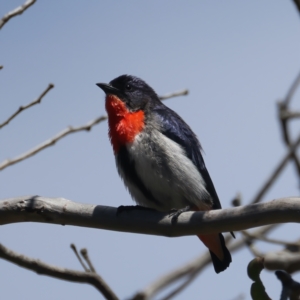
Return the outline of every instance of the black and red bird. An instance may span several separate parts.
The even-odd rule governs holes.
[[[201,146],[196,136],[191,129],[178,114],[163,104],[153,89],[142,80],[134,76],[123,75],[112,80],[109,84],[101,83],[96,84],[106,93],[106,100],[105,104],[108,115],[109,135],[115,156],[118,171],[132,197],[139,205],[160,211],[181,210],[202,211],[214,209],[221,209],[221,204],[201,154]],[[226,247],[223,235],[219,234],[203,234],[197,236],[209,249],[214,267],[217,273],[225,270],[231,262],[231,255]]]

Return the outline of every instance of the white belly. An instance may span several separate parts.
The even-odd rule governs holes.
[[[201,210],[206,210],[211,208],[212,200],[206,189],[204,180],[198,170],[190,159],[186,156],[183,148],[179,145],[162,134],[158,130],[154,129],[150,132],[144,132],[139,134],[131,144],[127,145],[127,149],[132,159],[134,160],[136,172],[146,188],[150,191],[158,203],[149,200],[143,194],[132,182],[128,181],[123,170],[118,167],[119,172],[134,200],[141,205],[163,211],[182,208],[188,205],[194,205]]]

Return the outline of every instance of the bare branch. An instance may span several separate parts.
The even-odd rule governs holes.
[[[233,208],[214,210],[203,212],[186,212],[181,214],[178,218],[176,224],[172,224],[172,218],[166,213],[143,209],[144,210],[136,209],[116,215],[117,208],[105,206],[78,203],[62,198],[48,198],[36,196],[31,196],[27,197],[19,197],[0,201],[0,225],[23,222],[35,222],[86,227],[125,232],[137,233],[171,237],[176,237],[190,235],[237,231],[264,225],[292,222],[299,223],[300,198],[285,198],[274,200],[270,202]]]
[[[198,274],[195,272],[193,273],[191,273],[190,276],[188,276],[187,280],[181,284],[172,291],[161,300],[168,300],[174,298],[174,296],[178,294],[182,291],[196,278]]]
[[[269,243],[281,245],[289,247],[298,247],[300,246],[300,242],[290,242],[274,239],[263,236],[258,236],[248,231],[241,231],[241,233],[253,240],[254,239],[263,241]]]
[[[21,6],[20,6],[6,14],[0,21],[0,29],[12,18],[23,13],[23,12],[36,2],[36,0],[28,0]]]
[[[289,111],[289,105],[291,101],[291,100],[300,84],[300,73],[299,73],[289,89],[285,99],[278,103],[278,113],[281,125],[281,128],[283,139],[287,147],[291,147],[292,142],[290,136],[288,129],[288,123],[291,119],[289,116],[287,119],[287,115],[292,115]],[[300,176],[300,162],[298,158],[296,153],[292,153],[291,159],[293,159],[299,178]]]
[[[291,119],[299,118],[300,116],[300,112],[298,111],[286,111],[288,110],[280,112],[280,118],[284,120]]]
[[[92,127],[101,122],[107,119],[107,117],[105,116],[101,116],[91,121],[84,125],[76,127],[71,126],[65,129],[53,137],[45,141],[39,145],[32,149],[18,156],[13,159],[8,159],[0,163],[0,171],[6,168],[7,167],[19,162],[32,156],[44,149],[50,146],[52,146],[58,141],[64,137],[70,134],[81,131],[87,131],[91,130]]]
[[[182,280],[182,278],[187,277],[186,281],[185,281],[165,298],[166,300],[169,295],[174,295],[178,293],[195,279],[211,262],[210,254],[207,250],[205,253],[200,256],[196,259],[165,275],[160,277],[147,287],[143,290],[138,292],[131,300],[143,300],[150,299],[162,290],[169,287],[172,284],[179,280]],[[227,246],[231,253],[232,253],[242,248],[249,240],[248,238],[240,238],[240,239],[229,244]],[[270,225],[268,226],[264,226],[253,232],[258,235],[263,235],[275,228],[275,225]]]
[[[62,268],[47,264],[39,260],[31,258],[21,254],[15,252],[7,248],[0,244],[0,257],[17,265],[24,268],[28,269],[37,273],[37,274],[50,276],[55,278],[69,281],[73,282],[86,283],[93,285],[98,291],[102,293],[105,298],[111,300],[118,300],[118,298],[110,288],[105,282],[98,274],[89,272],[84,272],[78,271]]]
[[[89,272],[89,270],[85,265],[80,256],[78,253],[76,246],[73,244],[70,245],[70,246],[73,251],[75,255],[79,261],[81,265],[85,271],[85,272]]]
[[[40,103],[42,99],[54,86],[53,84],[49,84],[48,86],[37,99],[24,106],[20,106],[18,110],[7,119],[7,120],[0,124],[0,129],[6,125],[19,114],[23,111],[35,105]]]
[[[159,292],[163,289],[167,287],[177,281],[187,276],[189,277],[184,283],[186,288],[186,284],[191,283],[190,278],[194,279],[196,275],[201,271],[198,270],[203,270],[206,266],[210,264],[211,260],[210,255],[207,250],[204,254],[181,267],[161,277],[156,280],[150,285],[143,290],[138,292],[131,300],[143,300],[150,299]]]
[[[164,100],[175,97],[180,96],[188,95],[189,91],[186,89],[182,90],[177,92],[175,92],[161,96],[159,96],[160,101],[161,100]]]
[[[287,251],[288,250],[282,250],[284,251],[271,252],[265,253],[263,257],[264,257],[264,264],[266,269],[271,270],[277,270],[279,269],[287,271],[288,273],[292,273],[300,270],[300,254],[299,252],[295,253]]]
[[[246,245],[250,251],[253,255],[255,257],[262,257],[260,258],[264,257],[264,254],[258,250],[254,244],[250,242],[248,243],[246,243]]]
[[[297,76],[289,89],[285,98],[281,103],[282,103],[281,105],[285,106],[287,108],[289,105],[291,101],[291,100],[300,84],[300,72]]]
[[[266,181],[258,192],[254,199],[249,203],[253,204],[257,203],[261,201],[263,197],[278,177],[290,159],[294,154],[296,150],[300,143],[300,135],[295,142],[290,146],[289,150],[282,160],[279,163]]]
[[[89,270],[92,272],[96,273],[96,271],[89,257],[88,252],[86,248],[82,248],[80,252],[83,257],[87,263],[89,267]]]
[[[94,126],[103,121],[107,119],[107,116],[101,116],[96,119],[90,122],[85,125],[77,127],[69,127],[65,129],[56,135],[30,150],[12,159],[7,159],[0,163],[0,171],[7,167],[24,160],[34,155],[48,147],[54,145],[57,141],[70,134],[73,133],[86,130],[87,132]],[[0,125],[0,129],[5,125],[6,125],[17,115],[23,110],[31,106],[40,102],[42,98],[53,86],[49,85],[49,86],[41,95],[38,99],[34,101],[23,107],[21,106],[17,112],[13,114],[10,118]],[[187,90],[175,93],[164,96],[162,96],[162,100],[181,95],[187,94]]]

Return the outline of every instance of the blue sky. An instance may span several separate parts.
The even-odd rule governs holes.
[[[10,20],[0,32],[0,64],[5,66],[0,72],[0,122],[5,119],[21,105],[32,101],[52,82],[55,86],[40,104],[23,113],[0,131],[0,161],[24,152],[52,136],[69,125],[81,125],[100,115],[105,114],[103,92],[96,86],[95,82],[107,82],[122,74],[136,75],[148,82],[160,95],[185,88],[189,89],[190,95],[167,100],[166,104],[182,116],[198,136],[205,152],[204,158],[224,208],[230,207],[232,198],[240,191],[245,205],[250,200],[285,153],[277,117],[276,102],[284,96],[300,68],[300,19],[292,1],[153,1],[44,1],[40,0],[22,15]],[[71,242],[80,247],[87,247],[96,268],[121,298],[126,299],[158,277],[203,253],[205,249],[196,237],[166,238],[56,225],[22,223],[0,227],[1,243],[17,251],[56,265],[80,270],[80,265],[69,248]],[[88,132],[72,135],[28,160],[0,172],[1,199],[24,195],[41,195],[51,197],[62,197],[79,202],[113,206],[131,205],[132,201],[118,176],[111,147],[107,135],[107,123],[103,122]],[[61,299],[66,297],[74,299],[99,299],[98,292],[90,286],[70,283],[37,275],[0,259],[1,281],[0,286],[3,299]],[[245,249],[233,254],[233,263],[227,271],[216,276],[211,266],[185,291],[175,299],[232,299],[240,294],[245,294],[248,300],[251,283],[246,274],[246,266],[253,256]],[[267,200],[300,194],[293,166],[289,166],[266,197]],[[280,286],[274,274],[265,271],[263,275],[267,290],[272,298],[279,298]],[[296,239],[298,227],[294,225],[285,225],[271,235],[278,238]],[[15,0],[1,1],[0,16],[24,2]],[[280,249],[261,243],[262,250]],[[298,92],[293,103],[294,108],[299,96]],[[11,289],[12,282],[19,288]],[[298,127],[292,126],[295,134]]]

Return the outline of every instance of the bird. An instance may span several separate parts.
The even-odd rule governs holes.
[[[204,211],[222,208],[213,183],[205,165],[201,152],[202,148],[196,135],[185,121],[175,112],[164,104],[153,89],[143,80],[133,75],[122,75],[107,83],[95,84],[105,92],[105,106],[108,116],[109,137],[114,153],[117,170],[133,199],[140,206],[164,212],[178,211],[174,214],[175,219],[181,213],[187,211]],[[229,267],[232,260],[230,253],[226,246],[222,233],[202,234],[197,236],[209,250],[214,268],[216,273],[220,273]]]

